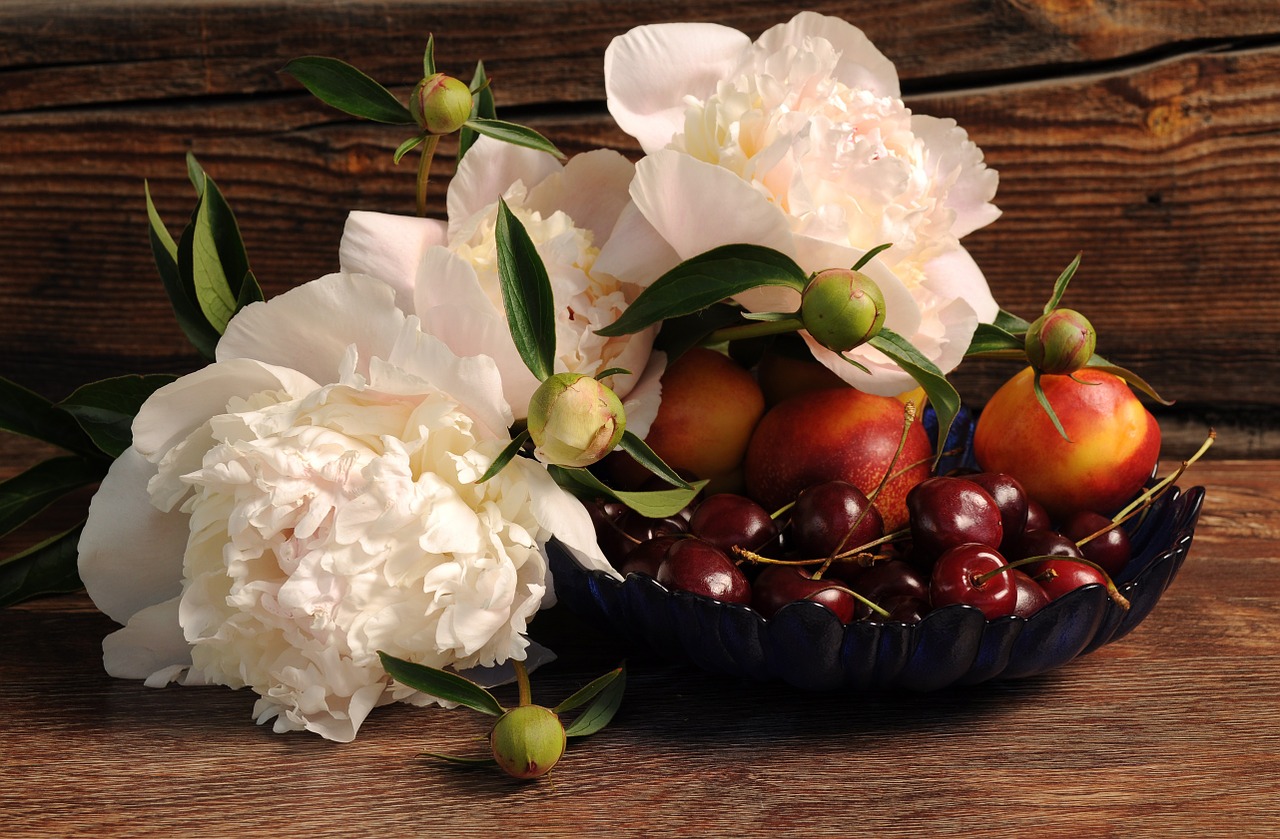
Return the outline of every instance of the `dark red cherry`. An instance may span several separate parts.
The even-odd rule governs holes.
[[[928,577],[915,566],[902,559],[889,559],[864,568],[853,564],[853,568],[846,568],[848,564],[832,565],[829,576],[840,567],[840,578],[844,580],[859,594],[883,607],[884,601],[897,597],[906,597],[924,600],[928,597]]]
[[[966,476],[971,481],[986,489],[995,501],[1000,511],[1003,532],[1002,547],[1007,548],[1026,528],[1028,508],[1030,499],[1021,483],[1007,473],[983,472]]]
[[[988,620],[1013,614],[1017,604],[1017,585],[1007,570],[999,573],[990,573],[1007,567],[1004,558],[994,548],[979,544],[964,544],[950,549],[941,555],[935,564],[930,582],[930,603],[934,609],[957,603],[978,607]]]
[[[886,620],[907,623],[917,623],[929,612],[930,608],[928,601],[920,598],[904,596],[895,596],[876,604],[890,613],[887,619],[871,614],[871,620]]]
[[[1095,512],[1081,511],[1069,518],[1062,528],[1062,535],[1076,543],[1105,529],[1103,533],[1078,546],[1084,557],[1099,565],[1111,576],[1119,574],[1132,558],[1132,548],[1128,534],[1120,526],[1114,526],[1111,519]]]
[[[834,480],[814,485],[805,489],[798,495],[791,513],[791,532],[802,555],[810,557],[828,557],[838,552],[858,548],[884,536],[882,516],[858,487],[845,481]]]
[[[770,565],[761,571],[752,586],[752,607],[766,618],[772,617],[785,605],[800,600],[808,600],[819,603],[829,609],[844,623],[853,622],[861,610],[868,611],[841,582],[827,579],[813,579],[798,566]]]
[[[1024,529],[1025,531],[1034,530],[1047,530],[1052,529],[1052,521],[1047,511],[1044,506],[1034,499],[1029,498],[1027,520]]]
[[[751,586],[742,572],[723,551],[708,543],[696,538],[684,538],[676,541],[669,547],[658,569],[656,580],[669,588],[701,595],[727,602],[746,604],[751,600]]]
[[[744,496],[730,493],[720,493],[709,496],[695,508],[688,524],[689,532],[727,552],[734,546],[751,551],[758,551],[777,537],[779,528],[768,512],[756,502]]]
[[[1031,557],[1050,556],[1082,558],[1082,554],[1075,542],[1055,531],[1038,529],[1026,531],[1018,541],[1008,557],[1012,561]],[[1021,566],[1028,575],[1034,577],[1039,573],[1042,563],[1031,563],[1025,566]]]
[[[1008,572],[1014,579],[1017,589],[1017,600],[1013,614],[1025,618],[1030,617],[1050,602],[1050,599],[1041,586],[1033,579],[1020,569],[1015,568]]]
[[[662,518],[648,518],[632,510],[629,510],[618,519],[618,526],[626,536],[633,540],[628,552],[641,542],[645,542],[659,535],[674,533],[683,533],[688,531],[688,525],[685,519],[679,515]]]
[[[619,567],[619,571],[625,576],[632,573],[640,573],[656,578],[661,564],[670,546],[683,536],[676,534],[663,534],[641,543],[633,549],[627,555]]]
[[[1077,562],[1067,558],[1048,560],[1039,564],[1034,578],[1051,600],[1055,600],[1065,594],[1083,586],[1094,583],[1106,585],[1106,577],[1098,570],[1081,562]]]
[[[926,555],[938,556],[957,545],[976,543],[996,548],[1000,545],[1003,535],[1000,509],[990,494],[979,485],[965,478],[951,477],[933,477],[918,484],[908,493],[906,501],[910,515],[912,538],[916,549]]]

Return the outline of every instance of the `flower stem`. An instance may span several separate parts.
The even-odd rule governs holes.
[[[417,215],[424,218],[427,214],[427,185],[429,180],[431,164],[439,141],[439,136],[433,135],[427,137],[423,143],[417,171],[416,199]]]
[[[735,340],[739,340],[798,331],[803,328],[803,323],[799,317],[789,317],[774,321],[762,321],[727,327],[713,331],[702,343],[706,345],[710,345]]]
[[[531,690],[528,672],[523,661],[513,659],[512,661],[516,676],[519,695],[519,705],[523,707],[531,704]]]

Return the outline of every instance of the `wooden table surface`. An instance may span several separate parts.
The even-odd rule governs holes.
[[[1189,559],[1151,616],[1129,636],[1047,675],[925,695],[858,696],[817,694],[716,678],[676,665],[633,656],[626,700],[612,726],[572,747],[549,781],[521,784],[494,773],[434,763],[419,751],[477,752],[488,719],[469,712],[392,706],[374,711],[355,741],[341,746],[308,734],[275,735],[251,721],[252,694],[220,688],[152,688],[107,677],[101,670],[101,638],[114,627],[83,595],[57,596],[0,613],[0,701],[6,728],[0,751],[0,835],[368,836],[398,834],[452,836],[923,836],[962,835],[1280,837],[1280,723],[1280,461],[1202,461],[1182,483],[1207,486],[1207,499]],[[550,705],[617,661],[623,651],[569,615],[552,610],[535,622],[535,633],[560,649],[562,659],[534,674],[534,695]]]

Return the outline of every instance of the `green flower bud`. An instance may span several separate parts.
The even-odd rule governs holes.
[[[443,135],[455,132],[471,117],[472,95],[467,85],[458,79],[437,73],[423,79],[416,87],[410,99],[411,111],[417,124],[426,132],[433,135]]]
[[[493,756],[499,767],[508,774],[519,779],[533,779],[548,773],[563,755],[566,747],[566,732],[558,717],[549,709],[535,705],[524,705],[506,711],[499,719],[491,733],[490,742]]]
[[[580,468],[595,463],[617,447],[625,429],[625,414],[620,400],[612,390],[589,376],[577,373],[560,373],[547,378],[535,392],[529,406],[527,423],[530,435],[535,444],[535,456],[544,463]]]
[[[885,318],[885,299],[877,284],[863,273],[848,269],[829,269],[816,275],[803,292],[801,306],[801,317],[805,328],[817,342],[839,354],[863,344],[882,329]]]
[[[1096,332],[1088,320],[1080,313],[1071,309],[1057,308],[1041,316],[1028,329],[1025,340],[1025,350],[1029,363],[1038,371],[1048,374],[1070,374],[1085,366],[1094,353],[1096,342]]]

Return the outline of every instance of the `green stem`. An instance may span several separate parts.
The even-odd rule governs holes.
[[[803,322],[797,317],[789,317],[785,319],[774,321],[762,321],[722,328],[714,331],[704,339],[703,344],[710,345],[730,341],[761,337],[798,331],[803,328]]]
[[[527,669],[523,661],[517,660],[513,660],[513,665],[516,675],[519,694],[519,705],[523,707],[531,704],[531,691],[529,678]]]
[[[424,218],[427,214],[427,186],[430,175],[430,168],[439,140],[439,136],[433,135],[426,138],[422,145],[422,149],[417,171],[416,197],[417,215]]]

